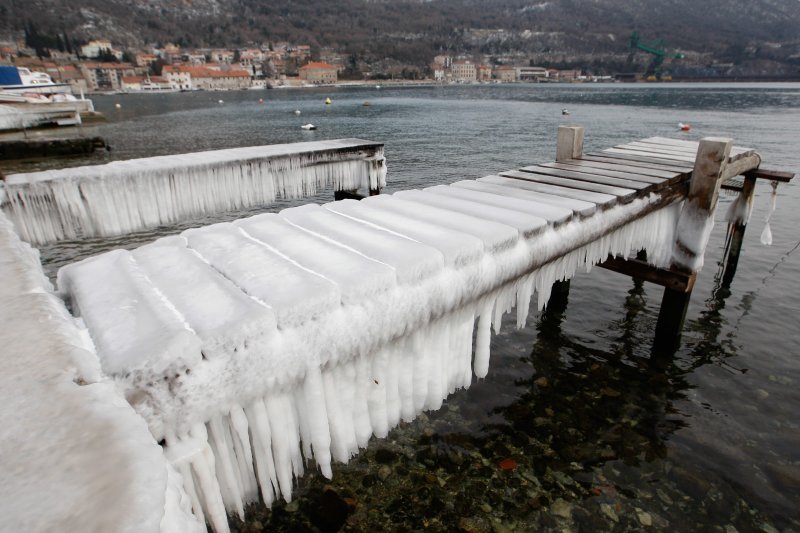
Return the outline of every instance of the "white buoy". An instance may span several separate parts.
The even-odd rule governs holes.
[[[219,99],[218,102],[219,104],[223,104],[225,102],[221,99]]]
[[[116,102],[115,106],[117,109],[121,108],[121,104],[117,103]]]
[[[301,111],[299,110],[295,110],[294,113],[296,115],[300,115],[301,113]]]

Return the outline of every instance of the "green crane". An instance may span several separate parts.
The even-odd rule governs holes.
[[[659,80],[668,78],[668,76],[662,76],[662,65],[665,59],[681,59],[685,56],[680,52],[672,54],[668,54],[664,48],[666,44],[660,39],[647,43],[641,41],[638,31],[634,31],[631,36],[630,41],[631,53],[629,57],[629,62],[632,61],[633,57],[637,50],[644,51],[654,56],[648,65],[645,74],[646,79],[650,81]]]

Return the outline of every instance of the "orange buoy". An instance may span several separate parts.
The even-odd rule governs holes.
[[[690,131],[691,127],[689,124],[679,123],[678,125],[681,131],[687,132]]]

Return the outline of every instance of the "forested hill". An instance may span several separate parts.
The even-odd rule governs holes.
[[[626,53],[631,32],[637,29],[645,40],[662,38],[673,47],[729,60],[740,54],[759,54],[786,62],[796,61],[800,53],[800,0],[552,0],[539,2],[528,0],[138,0],[4,0],[0,6],[0,35],[8,37],[21,32],[27,20],[35,22],[40,32],[68,32],[72,38],[106,37],[124,46],[171,42],[192,47],[237,46],[283,41],[333,47],[345,53],[389,57],[409,63],[425,63],[438,51],[498,54],[510,52],[599,54]]]

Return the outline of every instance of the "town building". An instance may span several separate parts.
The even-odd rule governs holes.
[[[90,91],[116,91],[121,90],[121,78],[124,76],[132,76],[136,75],[135,69],[132,64],[124,63],[92,63],[90,62],[81,64],[81,72]]]
[[[313,84],[335,84],[338,80],[338,76],[337,67],[326,63],[312,62],[300,67],[299,72],[300,79]]]
[[[104,53],[110,53],[118,59],[122,59],[122,52],[114,49],[110,41],[106,39],[100,39],[96,40],[92,40],[81,47],[81,56],[88,58],[98,58]]]
[[[477,79],[481,81],[488,81],[492,79],[492,69],[490,65],[482,64],[477,66]]]
[[[494,72],[494,78],[502,82],[512,82],[517,81],[517,69],[512,66],[503,65],[495,67]]]
[[[165,66],[161,72],[172,88],[182,90],[230,90],[245,89],[251,87],[251,76],[249,72],[241,69],[230,69],[224,70],[219,67],[197,66]]]
[[[517,80],[522,81],[537,81],[548,78],[548,70],[543,67],[516,67],[517,73]]]
[[[452,62],[450,69],[453,81],[465,82],[474,81],[477,79],[477,72],[475,64],[467,60],[458,60]]]

